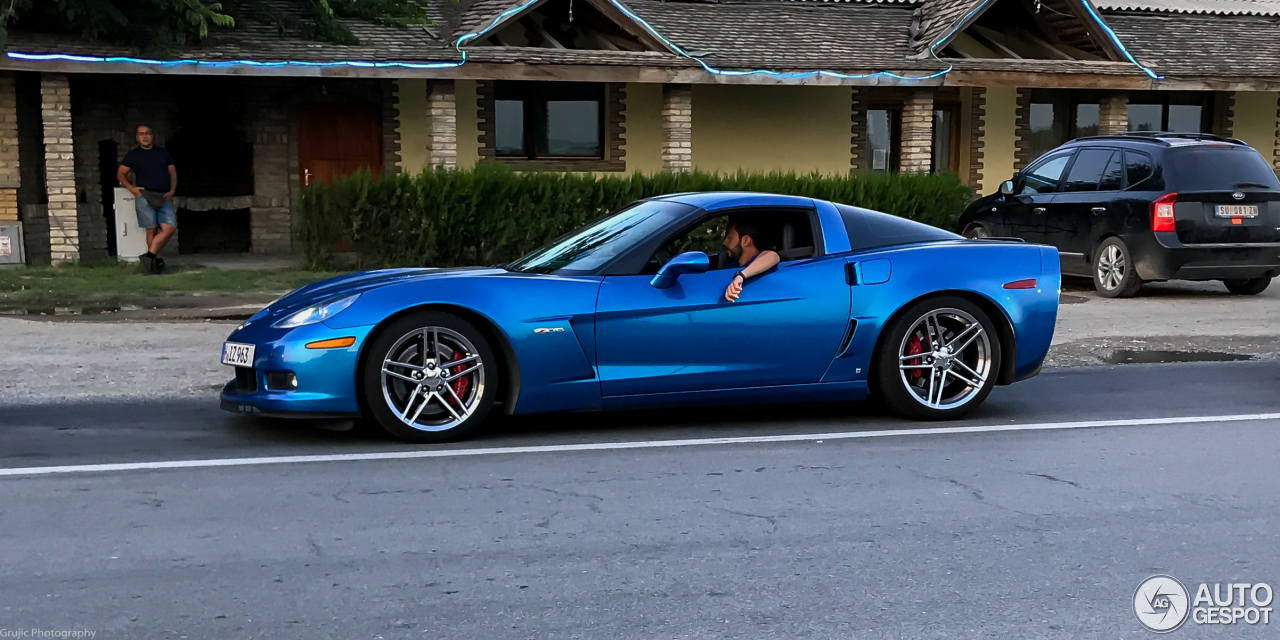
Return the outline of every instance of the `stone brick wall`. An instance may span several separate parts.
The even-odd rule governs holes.
[[[1099,121],[1099,135],[1116,135],[1128,132],[1128,95],[1121,93],[1113,93],[1103,97],[1100,102]]]
[[[41,81],[42,115],[44,136],[46,187],[47,192],[51,258],[53,265],[79,260],[79,234],[71,105],[71,92],[67,76],[60,74],[42,74]]]
[[[689,84],[663,84],[663,104],[661,112],[663,136],[661,157],[664,171],[675,172],[687,172],[693,168],[692,147],[692,90]]]
[[[868,170],[868,132],[866,96],[866,90],[854,88],[852,92],[851,122],[850,139],[851,167],[854,172],[862,172]]]
[[[985,88],[973,88],[971,94],[971,98],[969,154],[969,185],[976,189],[981,187],[984,171],[984,160],[983,139],[985,131],[986,112],[985,108],[986,102]]]
[[[934,98],[933,89],[919,89],[912,92],[904,102],[901,119],[900,172],[929,172],[932,164],[932,131]]]
[[[18,221],[18,190],[21,180],[19,169],[19,148],[16,89],[14,77],[0,77],[0,221]]]
[[[401,148],[400,137],[397,131],[400,116],[399,101],[393,80],[379,80],[382,98],[381,104],[382,112],[382,173],[390,175],[398,173],[400,169],[399,165]]]
[[[1015,142],[1014,167],[1015,171],[1020,171],[1032,161],[1030,144],[1031,126],[1030,122],[1031,114],[1031,89],[1019,89],[1017,95],[1015,123]]]
[[[454,80],[429,80],[427,91],[428,111],[429,117],[428,166],[432,168],[442,168],[451,169],[457,167],[457,98]]]
[[[296,152],[291,153],[291,112],[265,105],[254,113],[250,127],[253,146],[254,180],[254,193],[250,209],[251,251],[257,254],[286,254],[292,251],[292,204],[295,200],[290,189],[297,171],[291,170],[291,158],[296,158]]]

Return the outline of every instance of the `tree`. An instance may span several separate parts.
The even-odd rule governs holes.
[[[4,38],[9,27],[19,27],[26,30],[61,33],[80,38],[128,45],[144,51],[162,51],[200,41],[208,36],[211,29],[235,27],[236,14],[243,17],[247,14],[273,21],[283,32],[296,31],[307,38],[342,44],[359,44],[358,39],[336,17],[353,17],[389,25],[425,24],[429,22],[417,0],[295,0],[303,10],[303,18],[267,15],[252,2],[235,3],[232,10],[221,3],[208,0],[0,0],[0,39]]]

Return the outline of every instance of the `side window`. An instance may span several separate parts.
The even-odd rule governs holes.
[[[1048,158],[1030,168],[1023,176],[1020,194],[1027,195],[1052,192],[1056,190],[1063,171],[1072,154],[1068,153]]]
[[[1117,153],[1109,149],[1085,149],[1079,152],[1064,183],[1063,192],[1084,192],[1097,191],[1103,175],[1112,158]]]
[[[1117,150],[1113,154],[1102,175],[1099,185],[1099,191],[1116,191],[1120,190],[1122,186],[1123,172],[1121,161],[1121,153]]]
[[[1129,150],[1124,150],[1124,170],[1127,180],[1128,187],[1132,188],[1150,178],[1154,172],[1154,161],[1150,155],[1140,152]]]
[[[650,261],[649,268],[654,274],[660,266],[679,254],[691,251],[699,251],[707,253],[710,257],[714,258],[722,247],[729,217],[723,215],[712,218],[701,223],[693,229],[677,236],[668,241],[658,250]]]

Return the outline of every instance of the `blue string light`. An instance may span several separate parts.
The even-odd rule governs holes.
[[[853,80],[870,78],[880,76],[906,81],[923,81],[940,77],[952,71],[953,67],[949,65],[941,71],[921,76],[908,76],[888,71],[884,71],[862,74],[850,74],[826,70],[820,70],[797,72],[782,72],[763,69],[747,70],[725,70],[714,67],[698,57],[691,54],[664,36],[648,22],[617,0],[607,1],[675,53],[695,61],[709,74],[728,77],[759,75],[789,79],[802,79],[812,77],[828,77]],[[529,0],[499,14],[481,30],[460,36],[455,42],[455,47],[461,50],[462,45],[483,36],[498,26],[509,17],[522,12],[542,0]]]
[[[413,62],[379,62],[351,60],[322,62],[314,61],[297,61],[293,60],[267,62],[247,59],[220,61],[208,61],[191,59],[161,60],[120,56],[105,57],[65,54],[35,54],[16,52],[6,52],[9,58],[30,61],[64,61],[90,63],[125,63],[158,66],[232,67],[237,66],[264,67],[344,67],[377,68],[440,69],[460,67],[465,61],[465,53],[462,61],[417,63]]]
[[[528,0],[504,11],[494,18],[481,30],[460,36],[453,45],[461,55],[461,60],[444,62],[379,62],[350,60],[322,62],[289,60],[268,62],[246,59],[211,61],[190,59],[164,60],[119,56],[105,57],[56,53],[50,54],[37,54],[7,51],[8,58],[27,61],[63,61],[87,63],[124,63],[167,67],[188,66],[213,68],[243,66],[261,68],[286,67],[338,67],[428,69],[445,69],[461,67],[468,60],[463,45],[490,32],[511,16],[521,13],[542,0]],[[725,70],[714,67],[698,57],[691,54],[665,37],[650,24],[617,0],[608,0],[612,5],[675,53],[696,62],[709,74],[728,77],[749,76],[765,76],[786,79],[803,79],[813,77],[828,77],[846,80],[858,80],[880,76],[905,81],[925,81],[944,76],[952,70],[951,66],[937,72],[919,76],[910,76],[888,71],[859,74],[851,74],[827,70],[784,72],[764,69],[744,70]]]
[[[1133,64],[1149,77],[1155,80],[1164,79],[1149,68],[1139,63],[1123,44],[1111,28],[1103,22],[1100,16],[1094,9],[1091,2],[1084,1],[1082,2],[1095,24],[1103,29],[1109,39],[1129,62]],[[970,19],[986,10],[995,0],[985,0],[973,8],[942,37],[937,39],[929,48],[932,54],[940,44],[947,41],[963,27],[968,24]]]

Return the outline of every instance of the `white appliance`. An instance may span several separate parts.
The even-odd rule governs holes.
[[[114,188],[114,202],[116,245],[118,259],[127,262],[137,262],[140,255],[145,254],[148,250],[145,230],[138,226],[135,205],[135,198],[130,192],[123,188]]]

